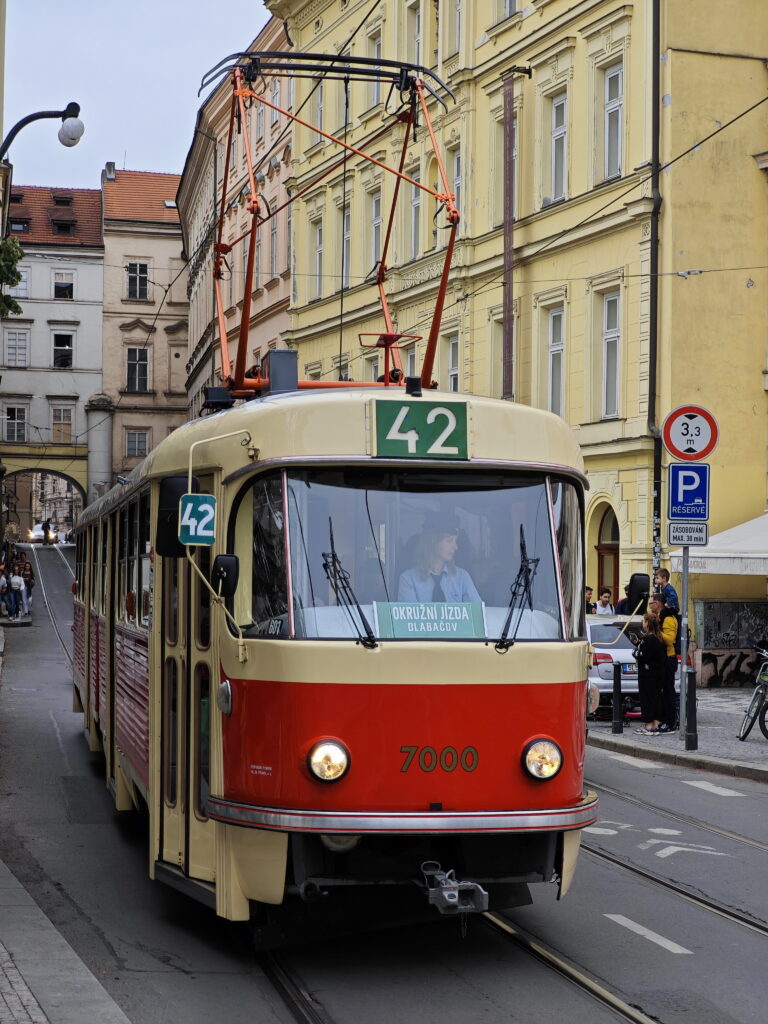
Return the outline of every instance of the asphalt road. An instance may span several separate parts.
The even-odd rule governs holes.
[[[34,593],[34,626],[6,631],[6,653],[0,697],[0,855],[135,1024],[287,1021],[292,1019],[252,954],[247,928],[217,920],[211,912],[147,878],[146,830],[136,814],[117,815],[104,786],[101,759],[87,750],[80,716],[71,712],[71,674],[68,660],[47,616],[41,585]],[[584,844],[615,857],[617,865],[584,853],[569,897],[557,904],[554,887],[534,887],[534,904],[504,915],[512,926],[622,1000],[664,1024],[730,1024],[765,1019],[767,936],[704,909],[653,883],[652,878],[670,880],[767,925],[768,790],[763,784],[695,772],[589,748],[587,776],[601,791],[602,820],[584,834]],[[332,939],[279,953],[329,1019],[339,1023],[484,1021],[490,1024],[553,1018],[590,1024],[621,1018],[481,919],[437,921]],[[66,644],[71,643],[71,549],[35,549],[49,600]],[[623,863],[642,867],[652,879],[629,874]]]

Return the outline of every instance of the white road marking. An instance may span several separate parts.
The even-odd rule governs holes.
[[[594,826],[587,826],[582,830],[591,834],[604,835],[615,835],[619,833],[617,829],[606,828]]]
[[[648,832],[655,834],[675,836],[684,834],[679,830],[663,828],[649,828]]]
[[[719,856],[732,856],[726,853],[717,851],[715,848],[698,844],[683,844],[669,845],[667,840],[657,839],[650,839],[643,843],[637,845],[640,850],[646,850],[655,845],[660,845],[664,848],[653,852],[660,858],[667,858],[678,852],[693,852]]]
[[[639,768],[652,768],[657,766],[657,762],[652,762],[648,760],[620,754],[613,753],[609,755],[612,759],[630,764],[634,767]]]
[[[704,781],[697,781],[681,780],[686,784],[706,791],[717,795],[728,796],[742,796],[743,794],[733,790],[718,786],[714,784]]]
[[[606,914],[604,916],[631,931],[657,944],[671,953],[693,955],[692,951],[652,931],[622,915]]]

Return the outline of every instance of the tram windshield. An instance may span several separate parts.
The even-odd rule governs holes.
[[[240,556],[240,580],[233,611],[246,636],[280,639],[354,639],[366,643],[382,640],[554,640],[583,635],[583,595],[580,501],[574,484],[532,472],[341,467],[275,471],[253,479],[240,494],[233,518],[233,550]]]

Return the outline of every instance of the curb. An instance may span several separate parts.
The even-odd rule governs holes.
[[[607,737],[593,735],[589,733],[587,737],[587,745],[620,753],[646,760],[653,760],[701,770],[705,770],[760,782],[768,783],[768,769],[755,766],[703,755],[696,751],[686,752],[669,751],[653,747],[640,746]]]

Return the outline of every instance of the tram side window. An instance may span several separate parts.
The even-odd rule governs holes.
[[[198,648],[205,649],[210,645],[210,590],[195,575],[196,599],[195,603],[196,613],[196,639]],[[198,546],[197,557],[197,563],[203,576],[206,580],[210,579],[211,569],[211,547],[207,546]]]
[[[164,558],[162,562],[163,582],[163,595],[166,643],[173,645],[178,642],[178,589],[179,563],[177,559]]]
[[[195,807],[198,817],[207,819],[207,802],[210,790],[210,672],[207,664],[199,663],[195,671],[195,687],[197,714],[196,742],[197,746],[197,766]]]
[[[127,529],[127,575],[126,579],[128,592],[133,594],[133,614],[129,615],[130,620],[134,622],[139,621],[138,594],[137,581],[138,561],[137,557],[138,505],[137,501],[133,499],[128,506]]]
[[[76,577],[78,586],[77,595],[81,600],[83,599],[84,579],[84,570],[83,533],[78,533],[76,543]]]
[[[251,585],[249,589],[247,578],[247,560],[241,560],[241,585],[238,589],[235,614],[239,622],[245,622],[252,636],[287,637],[289,633],[287,575],[285,552],[283,500],[283,474],[278,472],[258,478],[242,495],[236,512],[235,549],[251,557]]]
[[[125,602],[128,590],[127,579],[127,520],[128,510],[125,506],[120,510],[119,519],[118,556],[118,616],[122,619],[126,618]]]
[[[99,532],[99,526],[96,522],[88,531],[90,547],[90,563],[89,602],[91,610],[98,610],[99,599],[98,597],[99,589],[97,585],[98,580],[99,548],[98,540]]]
[[[101,613],[106,613],[106,596],[108,571],[108,520],[104,519],[101,525],[101,562],[102,584],[99,590],[99,609]]]
[[[140,624],[146,627],[150,624],[152,597],[152,565],[150,559],[150,550],[151,546],[149,512],[149,491],[143,491],[139,498],[138,507],[138,556],[139,586],[137,592],[140,596],[137,610],[138,620]]]
[[[571,638],[585,637],[584,608],[584,590],[583,569],[584,561],[581,505],[576,487],[570,483],[551,481],[551,488],[565,615],[568,631]]]
[[[163,747],[164,755],[164,785],[166,802],[172,806],[176,804],[177,794],[178,736],[177,730],[178,704],[178,675],[176,661],[172,658],[167,658],[165,662],[163,683],[164,687],[163,697],[164,707],[163,721],[164,725]]]

